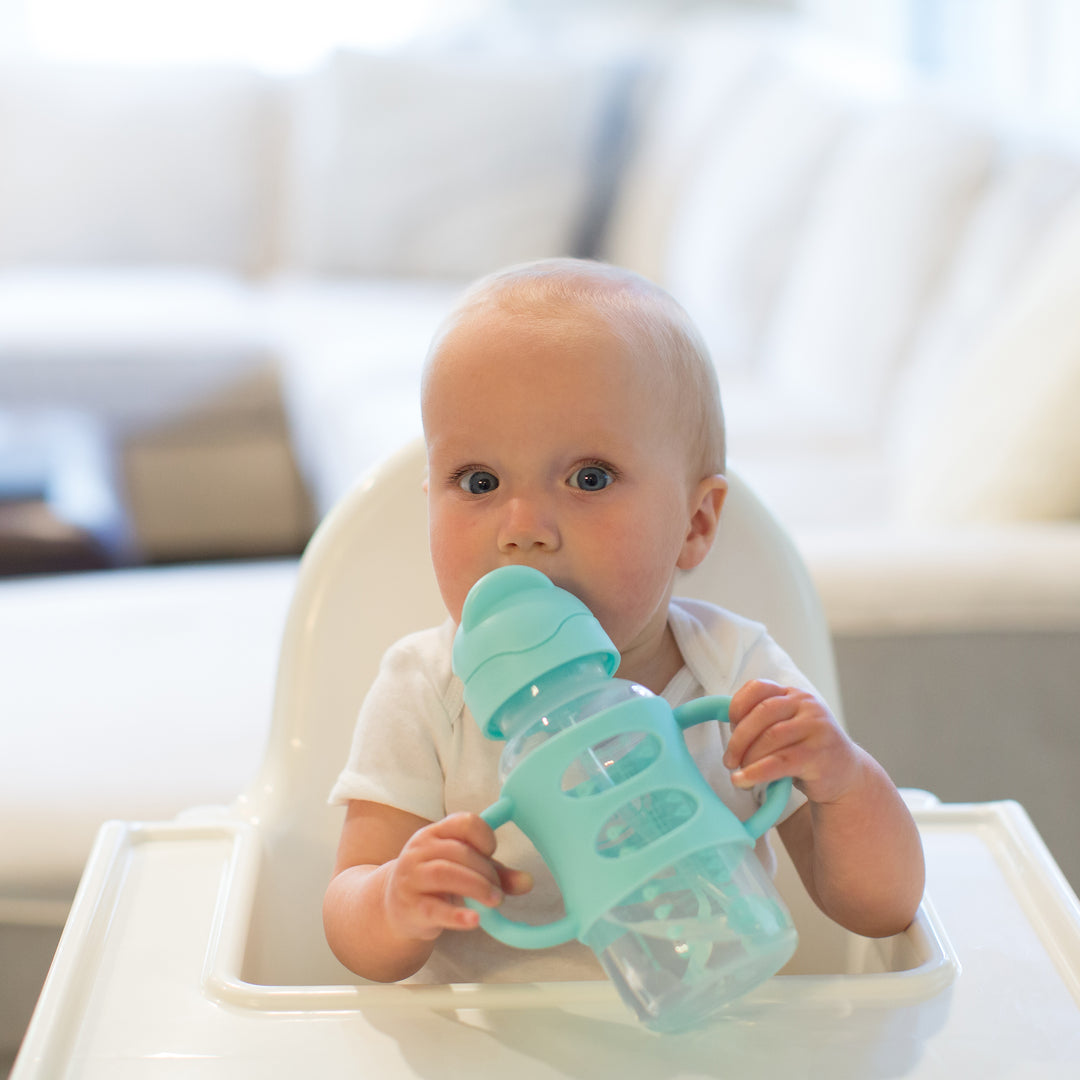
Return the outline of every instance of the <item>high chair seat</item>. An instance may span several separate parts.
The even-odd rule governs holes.
[[[543,1078],[612,1075],[653,1080],[712,1074],[721,1058],[746,1075],[800,1075],[807,1067],[834,1076],[954,1076],[988,1033],[988,1016],[1008,1060],[1080,1061],[1080,909],[1022,811],[1011,804],[942,808],[931,797],[909,792],[927,849],[931,888],[944,902],[946,918],[940,921],[927,897],[907,932],[878,942],[851,935],[817,913],[783,858],[777,880],[800,933],[800,947],[783,973],[734,1006],[729,1018],[687,1040],[661,1040],[636,1026],[607,982],[423,986],[367,984],[339,965],[323,939],[320,911],[343,815],[326,796],[347,752],[357,709],[385,647],[403,634],[444,618],[426,548],[423,447],[414,443],[366,478],[326,519],[304,554],[284,631],[269,742],[256,781],[229,807],[195,808],[170,823],[110,823],[98,839],[12,1080],[55,1075],[97,1077],[156,1075],[167,1058],[193,1076],[291,1077],[313,1069],[322,1077],[369,1075],[390,1079],[456,1075]],[[813,590],[792,545],[746,486],[734,478],[715,552],[679,585],[679,592],[717,600],[767,625],[839,712],[829,636]],[[961,980],[956,934],[975,975]],[[1015,901],[1018,880],[1026,882],[1024,910]],[[1018,995],[1026,1002],[1023,1011],[1000,1006]]]

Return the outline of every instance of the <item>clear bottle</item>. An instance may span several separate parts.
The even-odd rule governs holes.
[[[708,719],[726,719],[726,699],[704,699],[681,716],[643,686],[611,677],[619,658],[597,622],[578,601],[535,572],[513,567],[481,579],[473,609],[467,601],[454,659],[475,717],[490,737],[506,740],[499,775],[504,797],[490,811],[493,826],[514,819],[532,839],[554,873],[566,899],[567,918],[546,928],[525,927],[483,908],[481,924],[498,938],[524,947],[549,945],[576,936],[593,950],[622,997],[647,1027],[667,1033],[695,1027],[780,969],[793,953],[797,938],[788,913],[755,854],[752,843],[786,803],[791,781],[775,786],[766,804],[745,827],[710,790],[685,749],[681,729]]]

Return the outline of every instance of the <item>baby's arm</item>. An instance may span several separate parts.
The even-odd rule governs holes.
[[[904,930],[913,919],[924,889],[924,861],[918,829],[892,781],[878,763],[847,736],[824,704],[811,694],[762,680],[746,684],[733,696],[730,713],[733,732],[724,759],[738,787],[748,787],[790,775],[809,801],[780,825],[778,830],[810,894],[825,913],[851,931],[869,936],[886,936]]]
[[[440,934],[447,929],[475,929],[479,914],[456,901],[466,896],[490,907],[500,903],[505,893],[525,892],[531,885],[527,874],[507,870],[491,858],[495,845],[494,831],[476,814],[456,813],[434,823],[395,808],[371,802],[354,801],[349,804],[332,879],[324,897],[323,914],[327,940],[338,959],[357,974],[376,981],[396,981],[416,972],[428,959]]]

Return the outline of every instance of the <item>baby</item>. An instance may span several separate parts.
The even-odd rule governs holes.
[[[635,274],[597,263],[557,258],[517,267],[484,278],[468,291],[434,337],[422,380],[431,555],[449,619],[443,626],[409,636],[390,650],[360,713],[351,755],[331,798],[348,806],[336,866],[323,904],[327,939],[339,959],[356,973],[373,980],[487,981],[602,977],[591,952],[577,942],[533,954],[506,948],[476,929],[479,916],[461,898],[521,910],[528,921],[547,921],[559,914],[559,894],[535,852],[510,826],[496,837],[477,813],[498,799],[496,768],[502,745],[484,739],[463,705],[461,684],[450,671],[450,647],[467,591],[480,577],[501,564],[535,566],[587,604],[622,654],[617,676],[642,684],[675,705],[705,694],[731,694],[730,725],[704,724],[686,733],[691,752],[717,793],[744,820],[770,781],[792,775],[796,789],[777,830],[812,898],[827,915],[856,933],[881,937],[903,930],[913,918],[923,890],[924,864],[918,832],[895,787],[877,762],[850,740],[805,678],[759,625],[699,601],[672,599],[677,571],[698,566],[713,543],[726,493],[724,427],[713,365],[690,319],[666,292]],[[759,854],[769,866],[772,853],[759,841]]]

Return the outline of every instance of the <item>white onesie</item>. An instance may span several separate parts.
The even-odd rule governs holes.
[[[365,800],[385,804],[433,821],[460,810],[480,812],[499,798],[497,767],[504,743],[486,740],[464,704],[462,683],[451,671],[451,653],[454,625],[448,620],[441,626],[407,636],[386,651],[379,673],[360,710],[349,758],[330,796],[331,803]],[[706,694],[731,695],[746,682],[760,677],[813,692],[813,687],[760,625],[702,601],[673,598],[668,619],[685,664],[662,693],[673,707]],[[604,977],[590,950],[577,942],[541,951],[517,950],[497,942],[481,930],[443,933],[427,965],[410,981],[445,982],[566,980]],[[529,841],[511,824],[499,830],[497,858],[506,865],[532,872],[535,886],[526,896],[507,899],[500,909],[509,917],[542,924],[563,914],[561,897],[553,879]],[[727,724],[704,723],[686,731],[687,744],[697,764],[723,802],[743,821],[760,805],[764,789],[736,790],[721,759],[730,733]],[[771,871],[776,864],[765,838],[758,842],[758,855]],[[795,790],[781,821],[805,802],[805,797]]]

